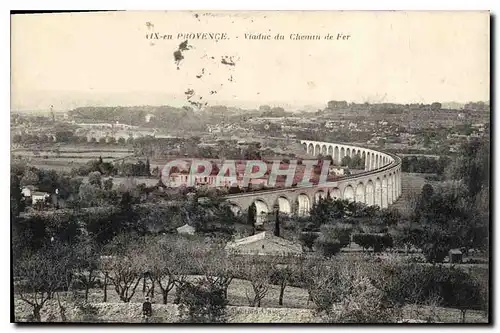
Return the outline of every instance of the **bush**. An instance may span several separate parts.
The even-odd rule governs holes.
[[[431,263],[442,263],[448,254],[449,249],[450,249],[448,245],[439,243],[427,243],[422,246],[422,251],[427,261]]]
[[[309,232],[302,232],[299,237],[300,242],[307,248],[311,250],[314,244],[314,243],[319,236],[317,233]]]
[[[479,310],[484,309],[486,303],[484,297],[481,293],[481,287],[478,281],[460,268],[440,266],[424,266],[420,264],[411,264],[389,267],[384,267],[388,274],[388,278],[384,279],[383,287],[389,299],[398,304],[417,304],[424,305],[438,298],[441,306],[457,308],[461,310],[462,314],[462,320],[464,320],[466,311],[470,309]]]
[[[343,223],[339,223],[334,225],[322,225],[320,229],[322,234],[324,235],[326,239],[336,239],[340,243],[343,248],[349,245],[351,241],[351,235],[354,227],[350,224]]]
[[[326,239],[322,236],[318,238],[317,243],[318,248],[320,249],[322,253],[325,257],[329,258],[335,255],[340,252],[340,251],[343,246],[338,240],[334,239]]]
[[[179,311],[182,322],[197,323],[210,323],[225,322],[225,312],[227,304],[228,303],[223,289],[219,288],[207,283],[203,279],[197,282],[199,283],[184,282],[176,291],[176,298],[175,303],[179,305]]]
[[[360,246],[365,250],[366,249],[372,248],[374,252],[380,252],[387,248],[393,247],[393,240],[391,234],[384,234],[358,233],[353,235],[353,241]]]

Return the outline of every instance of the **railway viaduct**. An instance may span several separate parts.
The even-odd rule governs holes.
[[[254,202],[257,209],[257,223],[263,219],[277,207],[281,213],[296,213],[301,216],[308,214],[311,207],[321,197],[326,197],[328,192],[333,199],[344,199],[364,203],[370,206],[376,205],[382,208],[386,208],[401,196],[401,159],[395,155],[367,148],[337,143],[333,143],[304,140],[300,141],[308,155],[316,156],[320,154],[332,156],[334,162],[339,163],[346,155],[351,157],[358,155],[365,160],[365,167],[363,172],[339,178],[337,181],[305,187],[294,187],[282,189],[271,189],[246,193],[229,195],[225,197],[231,204],[235,213],[246,211]]]

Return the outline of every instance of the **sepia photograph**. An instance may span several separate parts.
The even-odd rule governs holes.
[[[186,324],[491,324],[491,185],[490,26],[493,16],[487,11],[124,11],[11,12],[10,189],[11,323]]]

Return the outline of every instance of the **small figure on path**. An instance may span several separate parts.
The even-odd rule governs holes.
[[[149,297],[146,297],[145,301],[143,304],[143,320],[144,318],[147,323],[152,314],[152,305],[150,301],[149,302]]]

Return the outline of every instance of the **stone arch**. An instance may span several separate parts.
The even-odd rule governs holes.
[[[378,169],[379,167],[379,155],[377,154],[375,158],[375,168]]]
[[[307,153],[311,155],[314,155],[314,147],[312,143],[309,143]]]
[[[347,148],[346,151],[346,156],[351,157],[351,152],[350,148]]]
[[[388,205],[392,204],[394,200],[393,199],[393,175],[391,172],[388,177],[388,184],[387,195]]]
[[[380,207],[382,207],[382,201],[381,203],[382,193],[382,183],[379,177],[375,181],[375,192],[374,205],[376,205]]]
[[[330,198],[334,199],[332,200],[340,199],[342,198],[340,189],[336,187],[334,188],[332,188],[330,192]]]
[[[323,156],[327,155],[327,147],[326,145],[322,145],[321,149],[321,153]]]
[[[333,146],[331,145],[328,146],[328,150],[327,154],[331,156],[333,159]]]
[[[335,146],[334,150],[334,154],[333,159],[336,165],[337,164],[338,164],[340,160],[339,153],[339,147],[337,146]]]
[[[355,195],[355,201],[361,203],[365,203],[365,187],[363,183],[361,182],[356,186]]]
[[[368,206],[372,206],[375,204],[374,199],[375,191],[374,184],[372,180],[369,180],[365,188],[365,202]]]
[[[324,190],[319,190],[315,193],[314,198],[314,203],[320,202],[319,201],[319,199],[322,198],[322,199],[326,198],[326,194],[327,195]]]
[[[297,198],[298,206],[298,215],[300,216],[304,216],[308,215],[311,207],[310,206],[310,200],[308,196],[306,194],[302,193],[300,194],[299,194]]]
[[[308,144],[305,142],[304,142],[300,145],[302,145],[306,153],[308,152]]]
[[[388,185],[387,176],[384,175],[383,179],[382,180],[382,197],[381,204],[382,204],[381,208],[387,208],[388,206]]]
[[[339,164],[341,162],[345,155],[345,151],[344,147],[341,147],[340,152]]]
[[[292,213],[292,209],[290,200],[286,197],[285,196],[281,196],[277,198],[276,203],[275,205],[280,213],[290,214]]]
[[[347,185],[344,190],[343,198],[344,200],[353,201],[355,200],[355,195],[353,187],[351,185]]]
[[[316,156],[320,154],[321,148],[319,144],[316,144],[314,154],[314,156]]]
[[[267,219],[267,217],[270,211],[265,201],[261,199],[256,199],[253,203],[255,204],[256,208],[256,224],[263,224]]]

